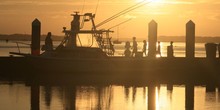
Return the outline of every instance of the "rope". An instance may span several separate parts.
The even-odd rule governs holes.
[[[113,28],[121,25],[133,19],[131,18],[118,24],[109,28],[109,30]]]

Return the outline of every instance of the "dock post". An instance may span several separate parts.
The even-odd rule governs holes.
[[[211,59],[215,59],[216,58],[217,44],[213,43],[207,43],[205,44],[206,54],[206,58]]]
[[[156,110],[156,86],[154,85],[149,85],[148,88],[148,110]]]
[[[37,19],[35,19],[32,23],[32,33],[31,48],[31,54],[34,55],[40,55],[40,43],[41,29],[41,24],[39,20]]]
[[[190,20],[191,21],[187,22],[186,27],[186,58],[194,58],[195,54],[194,56],[195,52],[195,26],[194,22]]]
[[[188,110],[194,110],[194,85],[188,84],[186,84],[185,91],[185,109]]]
[[[148,56],[152,58],[155,58],[156,56],[156,50],[157,36],[157,24],[153,19],[148,25],[148,45],[149,43],[148,47],[149,45],[148,49],[149,51],[148,52]]]
[[[39,97],[40,90],[40,86],[38,84],[34,83],[32,83],[31,86],[31,110],[40,110],[40,105],[39,107],[40,101],[39,102],[40,99],[40,95]]]

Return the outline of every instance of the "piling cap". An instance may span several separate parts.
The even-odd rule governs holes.
[[[157,22],[155,20],[151,20],[149,23],[151,26],[151,24],[155,24],[156,26]]]
[[[32,23],[32,25],[40,25],[42,23],[36,18]]]
[[[191,20],[189,20],[186,25],[195,25],[195,23]]]

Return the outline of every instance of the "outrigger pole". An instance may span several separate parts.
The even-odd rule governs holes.
[[[112,29],[113,28],[121,25],[133,19],[131,18],[118,24],[109,28],[108,30]]]
[[[143,6],[152,2],[154,1],[152,0],[150,1],[145,3],[146,0],[143,1],[138,3],[132,6],[127,8],[120,12],[114,15],[103,21],[95,26],[96,28],[101,26],[111,21],[111,20],[115,20],[114,19],[119,17],[120,16],[129,12]]]

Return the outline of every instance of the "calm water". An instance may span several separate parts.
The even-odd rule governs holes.
[[[118,85],[96,86],[93,85],[89,86],[78,85],[74,86],[42,86],[42,84],[39,88],[39,105],[40,110],[104,110],[148,110],[148,106],[153,102],[156,110],[185,110],[185,86],[178,85],[174,86],[173,91],[168,91],[166,85],[162,85],[159,87],[157,87],[155,91],[149,95],[147,86],[143,87],[130,86]],[[31,108],[37,110],[33,104],[31,104],[31,99],[38,99],[37,97],[31,97],[31,87],[21,82],[6,82],[0,81],[0,110],[31,110]],[[216,91],[217,92],[206,92],[205,87],[200,86],[196,86],[194,90],[194,110],[220,110],[220,92]],[[26,53],[30,53],[30,49],[28,45],[19,44],[19,50],[16,43],[7,43],[2,41],[0,44],[0,56],[8,56],[10,51],[16,52],[20,51]],[[175,57],[185,57],[185,44],[180,42],[174,44],[174,53]],[[196,48],[195,57],[205,57],[205,52],[204,43],[196,43]],[[115,45],[116,52],[116,56],[122,56],[124,49],[124,44]],[[167,42],[162,42],[161,45],[162,56],[166,56],[166,47],[170,44]],[[140,41],[138,44],[138,50],[141,51],[142,49],[142,44]],[[151,100],[150,96],[151,97],[155,97],[155,100]],[[55,46],[59,44],[59,42],[55,42]],[[30,43],[29,41],[24,43]]]
[[[149,99],[148,92],[148,87],[136,87],[132,86],[112,85],[107,86],[68,86],[70,87],[64,86],[40,86],[39,99],[40,100],[39,105],[40,110],[99,110],[148,110],[148,97]],[[0,87],[0,110],[31,110],[31,91],[30,86],[24,86],[26,85],[21,83],[9,84],[1,82]],[[156,110],[185,110],[185,86],[174,86],[173,91],[167,90],[166,85],[162,85],[156,88],[154,95],[156,99],[155,102]],[[194,101],[194,110],[220,110],[220,95],[219,91],[206,93],[205,91],[205,87],[195,87],[194,94],[195,92]]]

